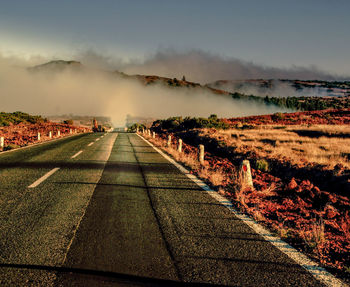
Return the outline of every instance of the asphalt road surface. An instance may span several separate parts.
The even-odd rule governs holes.
[[[175,286],[183,282],[238,286],[323,286],[309,273],[256,233],[183,174],[156,151],[135,134],[119,133],[95,133],[76,136],[0,155],[0,286]]]

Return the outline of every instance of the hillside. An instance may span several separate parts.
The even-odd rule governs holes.
[[[155,75],[130,75],[117,71],[112,72],[104,71],[98,71],[85,66],[79,62],[58,60],[30,68],[30,71],[47,73],[50,72],[61,72],[68,69],[74,71],[91,71],[105,73],[110,76],[139,81],[146,86],[159,84],[169,88],[178,89],[193,89],[197,91],[209,92],[219,96],[232,97],[232,100],[253,102],[258,104],[274,106],[281,108],[302,111],[308,111],[328,109],[335,109],[350,108],[350,82],[320,81],[280,80],[265,80],[259,79],[230,81],[222,80],[205,85],[186,80],[184,75],[181,79],[163,77]]]
[[[253,79],[249,80],[220,80],[207,84],[207,86],[228,91],[232,93],[239,92],[237,93],[249,94],[251,93],[255,95],[264,97],[266,95],[279,97],[288,96],[304,96],[308,97],[316,96],[341,97],[350,95],[350,81],[345,81],[341,82],[337,81],[324,81],[312,80],[308,81],[284,79]]]
[[[13,113],[0,112],[0,127],[4,126],[8,126],[15,125],[21,123],[29,123],[33,124],[48,121],[40,116],[35,116],[25,113],[18,111]]]
[[[42,64],[32,67],[28,68],[29,71],[36,72],[61,72],[65,70],[66,69],[73,69],[78,70],[83,69],[86,67],[77,61],[54,60],[47,63]]]

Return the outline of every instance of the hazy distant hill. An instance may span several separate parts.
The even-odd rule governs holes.
[[[56,61],[53,61],[32,67],[29,68],[30,71],[37,72],[60,72],[68,68],[78,70],[86,67],[80,63],[81,62],[75,61],[74,61],[54,60]]]
[[[332,108],[350,108],[350,82],[320,81],[311,80],[307,81],[283,79],[262,79],[240,80],[221,80],[204,85],[186,80],[184,75],[181,79],[163,77],[155,75],[130,75],[117,71],[111,72],[93,69],[85,66],[81,63],[76,61],[69,61],[57,60],[30,68],[31,71],[47,73],[50,72],[60,72],[69,69],[75,71],[91,71],[103,73],[109,76],[121,77],[127,79],[136,80],[147,86],[155,84],[160,84],[166,87],[174,89],[193,89],[200,92],[207,92],[222,96],[231,97],[237,101],[250,101],[257,102],[261,104],[272,105],[289,109],[306,111],[311,110],[318,110]]]
[[[323,97],[327,96],[338,97],[350,95],[350,82],[321,81],[313,80],[308,81],[283,79],[253,79],[249,80],[220,80],[206,85],[207,86],[227,91],[234,94],[236,92],[246,94],[252,94],[256,96],[265,96],[267,95],[277,97],[304,96],[316,96]]]

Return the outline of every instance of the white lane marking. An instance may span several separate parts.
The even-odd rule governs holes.
[[[152,147],[166,159],[173,164],[183,173],[194,182],[220,203],[231,211],[236,216],[245,223],[257,233],[262,236],[262,237],[288,256],[314,276],[318,280],[327,286],[336,287],[344,287],[349,286],[335,277],[323,268],[303,254],[278,237],[272,234],[253,219],[244,214],[242,214],[235,210],[234,207],[230,201],[213,190],[209,186],[192,174],[180,164],[174,160],[141,136],[136,134]]]
[[[81,150],[75,154],[70,158],[73,159],[79,155],[84,151]]]
[[[27,187],[30,188],[35,188],[37,186],[53,174],[58,170],[61,168],[57,167],[48,172],[43,176]]]
[[[63,140],[68,138],[70,137],[74,137],[82,134],[74,134],[72,135],[68,135],[63,137],[47,140],[46,140],[42,142],[30,144],[29,145],[17,148],[11,150],[3,151],[0,152],[0,157],[3,154],[15,152],[19,150],[21,150],[33,147],[34,146],[44,145],[50,143]]]
[[[78,230],[82,220],[84,217],[88,206],[89,206],[92,196],[95,191],[95,189],[94,190],[87,203],[79,220],[76,226],[70,241],[68,244],[62,263],[63,264],[66,262],[67,256],[69,252],[71,246],[75,238],[76,234]],[[110,156],[115,142],[118,136],[118,134],[117,134],[113,142],[108,146],[110,149],[107,156],[106,155],[106,159],[104,163],[105,166],[108,161]],[[100,177],[95,184],[95,188],[97,188],[96,187],[102,176],[103,172],[102,170]],[[103,169],[104,171],[104,168]]]
[[[93,142],[92,142],[87,145],[90,146],[91,146],[95,143]]]
[[[98,138],[95,140],[96,142],[100,140],[100,138]]]

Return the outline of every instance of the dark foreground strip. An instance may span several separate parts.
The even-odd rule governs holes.
[[[145,176],[144,171],[137,155],[136,152],[134,145],[130,142],[130,138],[128,135],[128,140],[133,151],[136,160],[143,179],[144,185],[147,192],[147,194],[152,211],[157,222],[158,227],[164,243],[168,252],[169,255],[174,265],[177,275],[178,279],[182,281],[183,279],[180,271],[178,267],[177,262],[168,242],[165,235],[161,225],[159,217],[156,211],[151,197],[150,192]]]
[[[54,266],[38,265],[24,264],[0,264],[0,268],[10,268],[23,269],[36,270],[56,272],[65,273],[71,273],[84,275],[91,276],[95,276],[108,278],[117,280],[119,284],[120,283],[145,284],[152,286],[227,286],[225,285],[212,284],[198,283],[189,283],[163,279],[159,279],[126,274],[114,272],[87,269],[75,268],[64,267]]]

